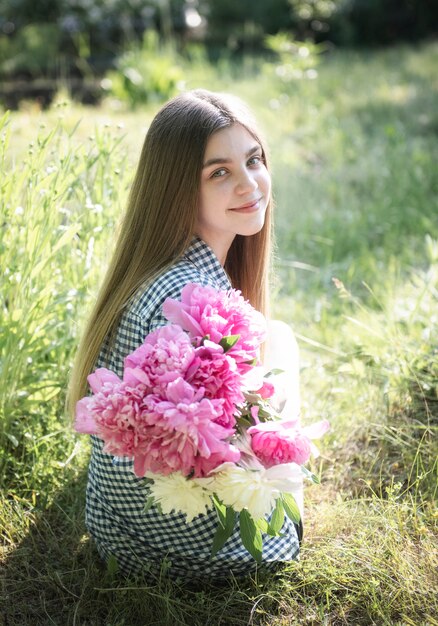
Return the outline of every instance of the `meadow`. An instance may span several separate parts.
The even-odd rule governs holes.
[[[89,442],[74,433],[64,409],[67,380],[80,330],[104,270],[147,125],[159,106],[155,101],[132,110],[108,97],[98,109],[76,105],[62,91],[46,112],[30,101],[0,119],[1,300],[0,317],[0,513],[1,549],[0,626],[127,626],[176,625],[207,626],[365,625],[438,626],[437,483],[438,370],[438,127],[437,90],[438,44],[431,43],[416,47],[399,47],[378,51],[330,51],[309,69],[284,56],[276,61],[246,58],[238,67],[225,59],[213,67],[203,58],[184,67],[184,86],[230,91],[244,98],[254,109],[270,144],[276,207],[276,243],[271,312],[292,326],[301,348],[302,422],[329,419],[332,431],[320,442],[321,456],[310,464],[322,483],[306,487],[305,536],[300,560],[273,576],[259,576],[221,588],[205,585],[201,590],[161,578],[152,586],[139,579],[126,580],[101,565],[84,527],[84,502]]]

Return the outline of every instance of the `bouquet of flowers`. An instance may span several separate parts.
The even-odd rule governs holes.
[[[276,413],[269,400],[274,393],[274,386],[264,374],[259,359],[260,347],[266,336],[266,319],[250,305],[237,290],[221,291],[191,282],[182,289],[180,301],[169,298],[163,303],[163,314],[170,323],[149,334],[140,347],[126,357],[122,379],[106,368],[99,368],[87,378],[93,395],[82,398],[77,404],[75,427],[78,432],[98,435],[104,442],[104,452],[116,456],[133,458],[133,472],[148,482],[150,496],[144,506],[156,506],[164,515],[175,511],[185,514],[187,523],[213,509],[217,511],[218,525],[212,548],[213,556],[232,534],[238,516],[243,545],[258,562],[262,559],[262,534],[279,535],[286,515],[295,522],[299,521],[300,513],[292,493],[304,474],[317,481],[303,465],[316,450],[310,440],[327,432],[328,423],[324,421],[302,429],[298,420],[282,420]]]

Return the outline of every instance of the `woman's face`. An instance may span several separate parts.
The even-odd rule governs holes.
[[[270,197],[271,181],[263,159],[261,146],[244,127],[238,123],[213,133],[208,141],[205,153],[201,178],[197,234],[212,248],[219,260],[223,264],[234,237],[238,235],[248,236],[255,234],[261,230],[264,224],[266,208]]]

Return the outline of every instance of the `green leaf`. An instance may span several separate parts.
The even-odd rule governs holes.
[[[260,518],[255,521],[256,526],[260,529],[261,533],[266,534],[273,537],[277,536],[282,536],[278,529],[277,528],[273,528],[271,524],[267,520],[263,518]],[[282,509],[283,511],[283,521],[284,519],[284,509]]]
[[[151,509],[154,504],[154,498],[153,496],[149,496],[146,501],[145,504],[143,511],[145,513]]]
[[[224,528],[226,527],[226,520],[227,508],[214,494],[212,498],[214,504],[219,521],[220,525]]]
[[[310,479],[314,484],[320,484],[320,479],[314,474],[304,467],[301,467],[302,471],[306,478]]]
[[[295,499],[292,494],[288,493],[283,493],[281,497],[284,508],[287,515],[294,523],[298,523],[301,517],[299,509],[296,503]]]
[[[283,525],[285,516],[285,512],[282,500],[281,498],[277,498],[275,508],[273,512],[270,520],[269,525],[273,532],[278,534]]]
[[[285,370],[277,368],[272,368],[268,373],[263,376],[266,378],[268,378],[272,376],[280,374],[285,372]]]
[[[243,545],[258,563],[261,563],[262,559],[262,550],[263,544],[261,532],[257,526],[249,512],[244,508],[240,513],[240,534]]]
[[[274,417],[274,419],[282,419],[275,413],[271,411],[273,410],[266,411],[263,407],[259,405],[259,409],[258,416],[262,421],[272,417]]]
[[[213,540],[211,550],[211,557],[214,557],[217,553],[224,545],[229,537],[231,533],[226,532],[226,530],[219,524],[218,524]]]
[[[262,518],[260,518],[255,521],[257,527],[259,528],[261,532],[265,534],[269,534],[269,525],[266,519]]]
[[[5,433],[6,435],[6,436],[15,448],[18,447],[19,443],[18,439],[13,434],[9,433]]]
[[[219,345],[223,348],[224,352],[226,352],[230,349],[236,344],[240,337],[240,335],[229,335],[231,336],[226,336],[221,339],[219,343]]]
[[[226,507],[225,521],[225,525],[223,526],[219,523],[212,543],[211,554],[212,557],[221,549],[233,532],[236,518],[236,514],[234,510],[230,507]]]
[[[234,528],[234,527],[236,519],[236,513],[232,507],[228,506],[226,509],[226,523],[225,528],[227,529],[231,529],[231,532]]]

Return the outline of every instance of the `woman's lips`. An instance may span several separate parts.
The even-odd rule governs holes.
[[[240,212],[248,212],[257,211],[259,208],[260,202],[262,198],[259,198],[238,207],[232,208],[229,210]]]

